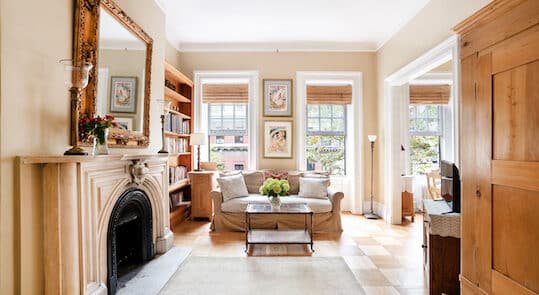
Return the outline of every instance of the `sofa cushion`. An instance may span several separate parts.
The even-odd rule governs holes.
[[[221,189],[223,200],[225,202],[231,199],[237,198],[244,197],[248,196],[248,193],[244,178],[242,175],[238,174],[239,175],[234,175],[230,176],[217,178],[217,180]]]
[[[329,178],[311,178],[301,177],[299,180],[300,185],[300,189],[298,194],[300,197],[311,198],[327,198],[328,192]]]
[[[250,194],[246,197],[232,199],[222,203],[221,212],[238,213],[243,213],[249,203],[260,204],[270,204],[268,197],[258,194]],[[332,208],[332,204],[328,198],[323,199],[307,198],[298,197],[297,195],[291,195],[293,196],[282,197],[280,201],[284,204],[304,203],[308,205],[312,209],[314,213],[320,213],[331,212]]]
[[[264,172],[260,171],[245,171],[241,174],[243,174],[244,180],[247,187],[248,192],[251,194],[255,194],[259,192],[259,189],[262,185],[264,181]]]

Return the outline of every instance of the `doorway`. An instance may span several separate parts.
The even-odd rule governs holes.
[[[385,219],[393,224],[402,224],[401,208],[402,204],[401,194],[402,188],[401,176],[412,173],[413,165],[419,166],[417,156],[412,153],[410,134],[416,131],[418,136],[431,136],[420,138],[413,138],[412,142],[416,146],[423,144],[423,150],[428,145],[429,156],[424,158],[430,158],[429,169],[435,168],[438,163],[433,163],[433,158],[437,162],[442,159],[458,163],[458,104],[459,98],[458,87],[459,83],[458,40],[457,36],[453,36],[417,59],[391,75],[384,80],[384,93],[383,102],[385,127],[383,133],[385,140],[383,155],[383,178],[386,182],[382,189],[386,206],[384,214]],[[412,85],[441,85],[448,85],[450,97],[444,107],[432,107],[440,104],[424,103],[410,103],[410,93]],[[436,69],[448,65],[451,69],[451,75],[437,73]],[[444,119],[438,114],[445,114]],[[413,140],[420,140],[419,144]],[[435,111],[438,115],[434,116]]]

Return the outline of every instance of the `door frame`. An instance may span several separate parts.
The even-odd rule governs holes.
[[[459,163],[459,108],[460,96],[459,89],[460,83],[459,42],[458,35],[453,35],[443,42],[384,79],[384,83],[382,107],[384,111],[382,121],[382,132],[384,140],[382,176],[385,185],[381,187],[386,205],[383,219],[393,224],[402,224],[401,209],[402,203],[400,195],[401,191],[401,174],[403,170],[403,162],[405,158],[401,149],[403,142],[403,137],[407,132],[407,117],[403,113],[403,103],[397,98],[408,97],[409,93],[404,93],[408,87],[401,87],[410,81],[451,60],[452,64],[453,82],[451,86],[452,94],[452,100],[451,104],[454,126],[452,134],[454,144],[453,157],[455,163]]]

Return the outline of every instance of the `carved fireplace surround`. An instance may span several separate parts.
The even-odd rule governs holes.
[[[107,294],[107,236],[110,218],[114,207],[121,195],[128,190],[136,188],[142,190],[147,196],[151,204],[153,246],[156,254],[164,253],[171,248],[173,239],[169,226],[169,214],[167,157],[154,155],[110,155],[106,156],[81,156],[21,157],[21,165],[39,165],[42,177],[41,182],[43,195],[44,279],[44,294]]]

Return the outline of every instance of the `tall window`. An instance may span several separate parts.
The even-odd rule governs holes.
[[[208,132],[209,138],[209,147],[210,161],[217,163],[218,170],[242,170],[248,168],[248,107],[247,103],[208,103],[208,110],[209,128]]]
[[[442,107],[439,105],[411,104],[409,107],[409,120],[410,142],[411,151],[410,152],[410,162],[412,174],[422,174],[430,170],[439,169],[440,157],[440,139],[442,135]]]
[[[311,104],[307,103],[307,129],[306,148],[307,170],[321,170],[326,171],[333,175],[344,175],[346,170],[345,152],[346,134],[346,104]]]

